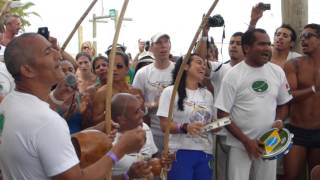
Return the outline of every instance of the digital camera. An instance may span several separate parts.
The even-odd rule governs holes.
[[[267,4],[260,2],[258,5],[259,8],[264,11],[266,10],[270,10],[271,8],[271,4]]]
[[[222,27],[224,24],[224,20],[222,16],[218,14],[219,15],[215,15],[213,16],[208,18],[208,26],[211,27]]]

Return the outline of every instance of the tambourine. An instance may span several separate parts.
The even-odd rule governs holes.
[[[274,128],[264,133],[258,138],[259,144],[264,150],[264,152],[262,156],[262,159],[269,160],[279,159],[280,158],[287,154],[292,146],[293,141],[292,140],[294,135],[284,128],[280,129]]]

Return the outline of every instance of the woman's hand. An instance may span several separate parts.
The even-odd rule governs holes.
[[[199,122],[192,122],[194,123],[189,123],[187,126],[187,133],[191,135],[199,135],[201,132],[201,130],[204,125],[203,123]]]

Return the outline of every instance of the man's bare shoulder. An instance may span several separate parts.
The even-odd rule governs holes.
[[[307,60],[308,59],[307,56],[299,56],[301,57],[296,57],[291,59],[291,60],[286,62],[284,68],[285,69],[289,67],[294,67],[295,69],[301,64],[307,63],[306,59]]]
[[[298,62],[303,61],[308,57],[304,56],[298,56],[300,57],[296,57],[289,60],[291,61],[287,61],[286,64],[287,64],[298,63],[296,62],[300,63]]]

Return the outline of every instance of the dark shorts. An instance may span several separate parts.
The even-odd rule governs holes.
[[[320,148],[320,129],[306,129],[293,126],[294,125],[287,124],[286,127],[290,132],[294,134],[293,143],[295,145],[304,146],[302,147],[311,148]]]

